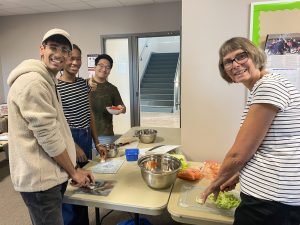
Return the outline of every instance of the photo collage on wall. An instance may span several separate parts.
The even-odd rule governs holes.
[[[265,46],[264,50],[267,55],[267,63],[266,68],[268,72],[273,73],[278,73],[284,75],[288,79],[289,79],[291,83],[295,85],[300,92],[300,33],[286,33],[284,34],[268,34],[266,39]]]
[[[300,33],[293,33],[289,34],[269,34],[266,41],[265,48],[265,52],[269,55],[279,55],[296,54],[300,54]]]

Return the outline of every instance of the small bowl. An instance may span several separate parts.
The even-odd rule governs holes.
[[[141,174],[146,184],[150,187],[154,189],[166,189],[172,186],[177,177],[177,173],[181,168],[181,164],[180,160],[170,155],[166,154],[152,154],[141,157],[138,161],[138,164],[141,170]]]
[[[106,148],[107,152],[107,157],[109,158],[113,158],[117,156],[119,152],[118,145],[114,144],[104,144],[103,146]]]
[[[140,141],[143,143],[150,144],[148,143],[153,143],[155,141],[157,134],[157,130],[151,129],[142,129],[144,130],[139,130],[135,132],[136,136],[138,136]]]
[[[122,109],[116,110],[117,109],[113,109],[110,107],[106,107],[107,111],[111,114],[113,115],[117,115],[120,114],[121,110]]]

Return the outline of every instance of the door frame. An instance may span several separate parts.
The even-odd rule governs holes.
[[[181,45],[181,31],[163,31],[165,32],[160,32],[138,33],[121,34],[105,35],[100,35],[101,53],[106,53],[106,41],[109,39],[115,39],[126,38],[128,39],[129,67],[129,76],[130,98],[130,110],[131,114],[130,116],[130,120],[131,127],[140,126],[140,104],[139,97],[140,93],[139,86],[139,74],[138,62],[139,58],[138,51],[138,38],[156,37],[175,36],[180,36],[180,47]],[[180,128],[181,126],[181,109],[180,111]],[[179,84],[181,87],[181,78]],[[180,49],[181,52],[181,46]]]

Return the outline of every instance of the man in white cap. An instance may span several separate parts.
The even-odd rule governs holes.
[[[7,81],[10,88],[8,97],[9,143],[10,153],[9,151],[10,171],[11,177],[15,190],[19,191],[29,211],[33,225],[63,225],[62,212],[62,200],[67,184],[68,179],[72,178],[71,184],[78,187],[88,185],[95,180],[91,173],[75,166],[76,162],[76,156],[75,145],[67,122],[62,109],[59,96],[56,90],[55,77],[58,71],[62,69],[68,56],[72,49],[72,43],[69,35],[66,31],[56,28],[48,31],[44,36],[40,48],[40,52],[41,60],[30,59],[24,61],[13,70],[10,74]]]

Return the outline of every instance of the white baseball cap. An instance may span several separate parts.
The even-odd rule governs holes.
[[[68,43],[70,47],[71,51],[72,49],[72,43],[69,33],[68,33],[64,30],[57,28],[53,28],[55,29],[52,29],[47,32],[46,33],[43,38],[42,41],[42,43],[47,39],[52,36],[56,35],[60,35],[66,38],[69,43]]]

